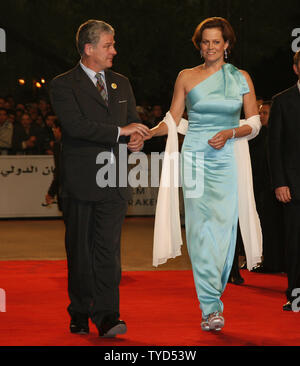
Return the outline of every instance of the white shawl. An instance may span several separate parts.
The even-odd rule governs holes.
[[[153,261],[153,266],[157,266],[164,263],[169,259],[181,255],[181,250],[182,240],[179,209],[178,180],[179,173],[176,169],[172,172],[169,155],[178,152],[178,133],[185,135],[188,127],[188,121],[184,119],[181,120],[178,128],[170,112],[168,112],[163,121],[168,125],[168,137],[165,152],[165,156],[162,168],[160,186],[157,201],[154,230]],[[245,137],[235,139],[234,147],[238,173],[238,204],[240,228],[247,260],[247,267],[249,271],[261,262],[262,252],[262,235],[259,217],[257,213],[253,190],[251,163],[248,144],[248,140],[254,138],[259,133],[261,126],[260,121],[258,116],[254,116],[249,119],[240,121],[240,126],[246,124],[252,126],[252,134]]]

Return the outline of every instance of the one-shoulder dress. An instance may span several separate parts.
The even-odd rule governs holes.
[[[239,123],[244,94],[249,93],[248,83],[241,72],[234,66],[230,64],[224,64],[221,69],[198,84],[189,92],[186,98],[186,104],[188,115],[188,129],[182,149],[181,159],[181,175],[184,198],[186,236],[189,255],[191,260],[195,285],[202,312],[202,316],[206,317],[213,312],[223,312],[223,305],[221,298],[226,286],[231,269],[235,250],[238,216],[238,187],[237,168],[234,150],[234,140],[228,140],[223,149],[219,150],[214,149],[208,144],[208,140],[222,130],[239,127]]]

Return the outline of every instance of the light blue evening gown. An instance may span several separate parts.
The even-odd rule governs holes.
[[[226,144],[222,150],[216,150],[208,144],[208,140],[222,130],[238,127],[243,100],[243,95],[249,92],[247,81],[239,70],[231,64],[224,64],[221,69],[194,87],[187,96],[186,103],[188,113],[189,125],[182,149],[182,184],[184,196],[186,236],[189,255],[191,260],[196,290],[202,312],[202,317],[206,317],[213,312],[223,312],[223,304],[221,300],[231,269],[235,250],[238,215],[238,201],[237,170],[234,152],[234,140],[228,140]]]

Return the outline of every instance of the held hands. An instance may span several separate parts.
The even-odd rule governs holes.
[[[144,144],[144,140],[142,136],[139,133],[135,132],[130,136],[130,140],[127,146],[130,151],[133,152],[138,152],[142,149]]]
[[[149,133],[146,137],[145,135],[143,139],[145,140],[143,141],[150,140],[153,136],[154,134],[152,130],[149,130]]]
[[[283,203],[289,203],[292,199],[289,187],[287,186],[283,186],[275,189],[275,193],[277,200]]]
[[[168,129],[166,124],[161,122],[155,127],[151,129],[144,125],[136,123],[133,123],[127,126],[121,128],[120,135],[127,133],[131,136],[130,141],[128,144],[128,148],[133,152],[136,152],[141,150],[145,141],[150,139],[155,136],[160,136],[164,135],[168,133]],[[129,131],[132,132],[133,133],[129,133]]]
[[[120,128],[120,136],[129,136],[135,133],[136,133],[140,134],[142,138],[148,136],[150,132],[148,127],[140,123],[132,123]]]
[[[217,150],[221,150],[225,145],[228,139],[231,139],[233,136],[233,130],[231,129],[229,130],[225,130],[221,131],[209,140],[208,141],[209,145],[212,147]]]
[[[140,151],[143,147],[144,143],[144,141],[150,139],[152,136],[151,132],[148,127],[140,123],[132,123],[128,125],[121,128],[120,132],[120,136],[130,136],[130,140],[128,144],[128,149],[132,152],[136,152]]]

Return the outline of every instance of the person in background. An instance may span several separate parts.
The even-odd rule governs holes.
[[[269,119],[269,151],[272,186],[274,190],[276,198],[283,206],[284,230],[286,257],[286,268],[288,283],[286,293],[287,302],[283,306],[283,310],[288,311],[293,310],[293,301],[299,296],[300,280],[300,174],[300,166],[299,162],[300,154],[300,50],[294,55],[293,69],[298,78],[297,83],[288,89],[274,96]]]
[[[146,108],[142,106],[137,106],[137,112],[139,115],[141,122],[149,128],[150,128],[154,127],[149,118],[149,114]],[[151,154],[151,152],[155,150],[153,147],[153,142],[152,140],[148,140],[144,142],[144,145],[142,151],[146,154]]]
[[[145,141],[145,146],[149,151],[150,152],[155,152],[160,153],[164,151],[165,150],[166,140],[165,136],[154,136],[151,140]],[[156,104],[157,105],[153,105],[150,113],[148,125],[149,129],[154,127],[162,120],[163,116],[162,108],[160,105]]]
[[[43,117],[44,118],[46,117],[49,112],[50,114],[50,106],[47,100],[42,98],[38,100],[38,109],[40,113]]]
[[[7,109],[14,111],[15,109],[15,100],[13,96],[11,95],[7,95],[5,99],[6,101],[6,105]]]
[[[0,108],[4,108],[5,104],[5,98],[1,96],[0,97]]]
[[[253,184],[257,210],[260,217],[263,237],[263,262],[251,271],[261,273],[278,272],[284,272],[284,235],[282,226],[283,218],[282,205],[276,199],[272,191],[269,163],[268,144],[268,124],[272,101],[264,101],[261,105],[259,109],[262,126],[260,133],[255,139],[249,141],[249,145],[253,175]]]
[[[12,150],[13,154],[20,155],[39,155],[43,153],[42,144],[42,129],[38,126],[32,124],[32,120],[30,115],[25,112],[21,118],[20,124],[16,124],[14,127],[12,141]]]
[[[0,107],[0,155],[7,155],[10,153],[11,149],[13,132],[13,125],[12,123],[9,119],[8,114],[6,109],[2,107]]]
[[[25,105],[21,103],[19,103],[16,105],[15,114],[15,124],[17,124],[21,122],[21,118],[22,116],[26,111]]]
[[[261,96],[257,96],[256,99],[257,106],[258,110],[260,109],[261,105],[262,105],[264,100]]]
[[[62,176],[61,167],[61,127],[60,122],[56,119],[53,124],[52,128],[54,137],[55,137],[55,141],[53,145],[54,165],[55,166],[53,174],[53,179],[46,195],[45,200],[48,205],[52,204],[56,197],[59,210],[62,211],[61,198],[61,174]]]
[[[55,138],[53,130],[56,127],[57,117],[53,112],[49,112],[45,117],[43,129],[42,134],[43,132],[43,148],[45,152],[45,154],[50,155],[54,154],[54,144],[56,139]]]

